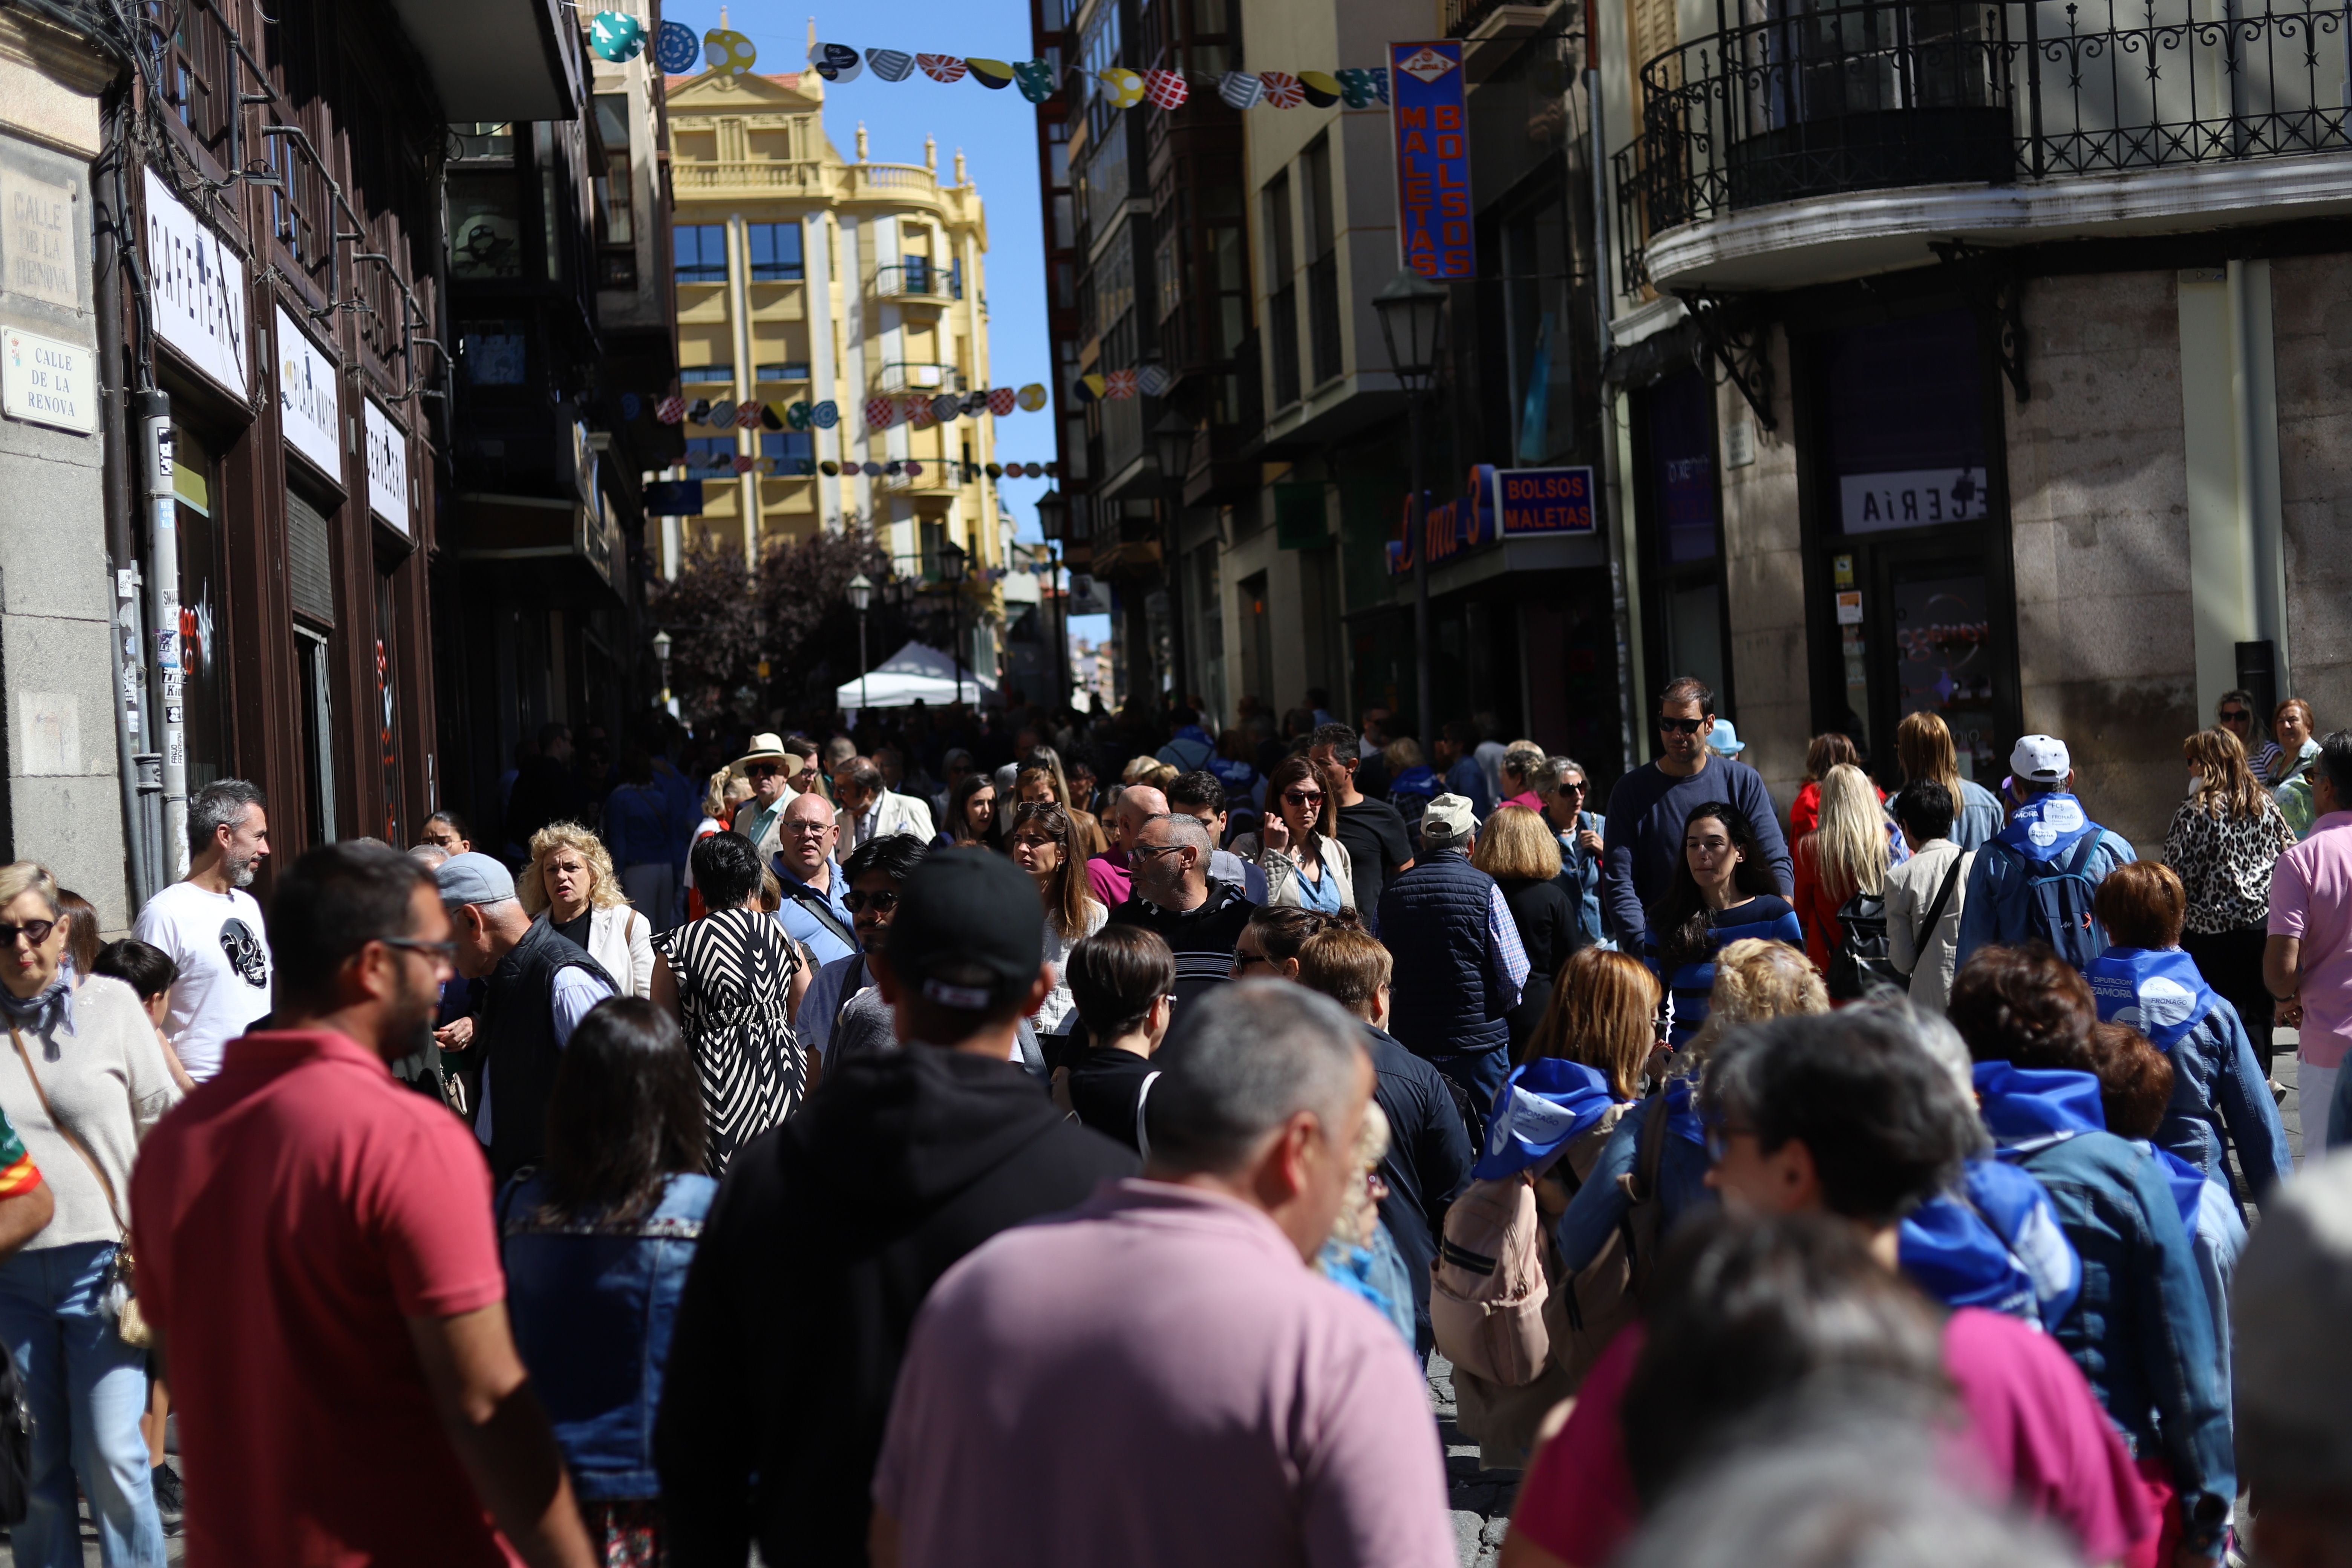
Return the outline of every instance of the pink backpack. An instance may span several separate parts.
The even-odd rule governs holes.
[[[1437,1258],[1432,1264],[1431,1319],[1437,1347],[1451,1362],[1499,1386],[1517,1387],[1534,1382],[1544,1370],[1550,1343],[1542,1311],[1549,1293],[1542,1263],[1541,1224],[1532,1187],[1522,1175],[1475,1182],[1449,1207]]]

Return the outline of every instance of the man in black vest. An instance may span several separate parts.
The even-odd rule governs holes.
[[[1380,909],[1381,938],[1395,957],[1391,1034],[1467,1090],[1482,1115],[1488,1114],[1509,1068],[1507,1014],[1519,999],[1530,968],[1513,916],[1496,881],[1469,863],[1476,825],[1469,799],[1451,793],[1434,796],[1423,817],[1421,858],[1383,889]]]
[[[460,974],[488,982],[470,1048],[487,1055],[475,1131],[488,1151],[494,1178],[499,1182],[541,1159],[547,1104],[562,1050],[586,1011],[618,990],[609,975],[586,952],[523,911],[508,868],[488,856],[468,852],[447,859],[435,874],[451,924]]]

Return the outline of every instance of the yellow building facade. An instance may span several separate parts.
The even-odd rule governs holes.
[[[866,405],[876,396],[964,395],[991,388],[985,294],[986,226],[982,200],[956,153],[951,182],[940,181],[936,144],[927,139],[924,164],[869,162],[861,124],[854,161],[841,157],[823,127],[824,80],[814,74],[726,76],[709,72],[667,80],[680,390],[688,404],[758,401],[782,413],[795,403],[835,405],[832,426],[781,431],[688,423],[689,476],[705,479],[705,511],[669,525],[663,566],[675,572],[677,549],[705,542],[742,550],[747,559],[818,531],[870,528],[891,552],[899,576],[936,578],[940,548],[951,542],[968,552],[974,600],[987,596],[985,569],[1003,564],[996,487],[985,470],[994,458],[993,418],[988,414],[871,427]],[[735,476],[724,467],[737,455],[755,460],[752,471]]]

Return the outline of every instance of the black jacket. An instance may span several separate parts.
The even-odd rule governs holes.
[[[535,921],[492,972],[486,985],[473,1048],[484,1062],[491,1119],[490,1164],[499,1184],[524,1167],[540,1163],[543,1153],[547,1109],[561,1055],[554,1030],[553,996],[556,979],[564,968],[576,967],[600,974],[617,994],[621,990],[595,960],[542,921]]]
[[[1559,880],[1510,878],[1496,880],[1517,926],[1530,967],[1519,1003],[1507,1014],[1514,1058],[1544,1016],[1559,967],[1575,950],[1591,942],[1580,928],[1576,899]]]
[[[710,1209],[678,1312],[656,1437],[673,1568],[740,1567],[755,1537],[769,1564],[865,1564],[870,1481],[913,1318],[929,1287],[949,1267],[1000,1230],[1079,1205],[1103,1179],[1137,1173],[1135,1153],[1066,1120],[1019,1066],[921,1046],[843,1061],[798,1115],[738,1152]]]
[[[1465,1122],[1465,1109],[1450,1079],[1384,1032],[1366,1024],[1367,1043],[1376,1074],[1373,1097],[1390,1123],[1391,1142],[1378,1170],[1389,1191],[1378,1206],[1412,1280],[1421,1347],[1424,1353],[1432,1342],[1429,1315],[1430,1268],[1448,1206],[1469,1184],[1476,1154]]]

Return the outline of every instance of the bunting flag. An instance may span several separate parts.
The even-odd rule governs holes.
[[[830,399],[815,404],[810,414],[811,423],[818,429],[832,429],[839,423],[839,413],[836,404]]]
[[[929,412],[933,422],[945,423],[957,418],[962,413],[962,400],[957,394],[941,393],[933,397],[929,404]]]
[[[1153,69],[1143,72],[1144,98],[1155,107],[1164,110],[1173,110],[1181,107],[1189,99],[1190,84],[1180,72],[1163,69]]]
[[[638,395],[633,392],[624,392],[619,398],[620,412],[625,422],[635,422],[642,412],[643,404]]]
[[[905,80],[914,68],[914,58],[910,53],[890,48],[870,48],[866,51],[866,62],[880,80],[895,83]]]
[[[812,417],[812,411],[809,404],[803,400],[789,405],[783,413],[783,422],[788,428],[796,431],[808,429]]]
[[[671,19],[661,24],[655,43],[656,63],[666,74],[680,74],[691,70],[700,52],[700,45],[692,29],[682,23]]]
[[[929,400],[918,397],[908,400],[905,405],[905,418],[911,426],[918,429],[928,429],[936,422],[932,404]]]
[[[1258,102],[1263,94],[1263,83],[1256,74],[1229,70],[1220,79],[1219,94],[1223,102],[1236,110],[1247,110]]]
[[[663,425],[677,425],[682,423],[686,414],[686,403],[680,395],[671,395],[662,398],[656,405],[656,420]]]
[[[1148,363],[1135,371],[1137,389],[1146,396],[1160,396],[1171,383],[1172,379],[1162,364]]]
[[[772,431],[782,430],[785,426],[785,421],[772,405],[762,405],[760,417],[761,427]]]
[[[1105,100],[1114,109],[1129,109],[1142,101],[1145,92],[1144,78],[1133,70],[1121,67],[1114,67],[1097,72],[1097,79],[1103,84]]]
[[[1260,73],[1264,101],[1271,107],[1284,110],[1299,107],[1306,97],[1298,77],[1286,72],[1271,71]]]
[[[1018,395],[1013,389],[1007,387],[992,389],[986,395],[988,412],[997,416],[1005,416],[1013,412]]]
[[[696,399],[686,412],[686,417],[688,422],[698,424],[705,423],[711,407],[710,400],[707,399]]]
[[[1390,102],[1388,73],[1382,68],[1350,68],[1336,72],[1343,106],[1349,109],[1367,109],[1376,102],[1384,106]]]
[[[1002,89],[1013,82],[1013,67],[1006,61],[973,57],[964,61],[974,79],[989,89]]]
[[[886,428],[896,423],[897,403],[893,397],[878,396],[867,399],[865,405],[866,422],[870,428]]]
[[[624,63],[634,58],[645,49],[647,41],[644,23],[628,13],[608,11],[597,14],[590,23],[591,47],[599,58],[612,63]]]
[[[1053,97],[1058,84],[1053,64],[1043,59],[1013,63],[1014,79],[1024,99],[1034,104],[1042,104]]]
[[[1017,406],[1024,411],[1034,412],[1041,410],[1046,405],[1049,396],[1047,390],[1042,384],[1033,383],[1021,387],[1016,395]]]
[[[977,390],[964,395],[960,408],[960,413],[966,417],[976,417],[989,410],[990,393],[983,390]]]
[[[933,54],[918,54],[915,58],[916,64],[924,75],[936,81],[948,85],[961,79],[967,73],[966,62],[959,57]]]
[[[855,79],[864,68],[858,50],[847,46],[830,43],[818,43],[811,47],[808,58],[812,67],[827,81],[846,82]]]
[[[1342,93],[1340,86],[1335,76],[1319,71],[1304,71],[1297,75],[1301,89],[1308,103],[1313,107],[1326,108],[1340,101]]]
[[[751,471],[754,465],[754,461],[751,457],[739,454],[733,459],[733,469],[739,475]]]
[[[735,425],[736,414],[736,404],[730,400],[722,400],[711,405],[706,423],[715,427],[728,427]]]
[[[1073,390],[1083,395],[1082,401],[1090,402],[1101,400],[1105,396],[1106,384],[1104,375],[1099,373],[1091,373],[1078,378]]]
[[[1104,388],[1102,395],[1108,400],[1126,400],[1135,397],[1138,383],[1138,372],[1132,369],[1113,370],[1103,377]]]
[[[760,426],[766,405],[756,400],[747,400],[739,406],[735,423],[739,428],[752,428]]]
[[[750,72],[756,61],[756,47],[748,37],[732,29],[714,28],[704,34],[704,59],[713,73],[730,76],[740,76]]]

